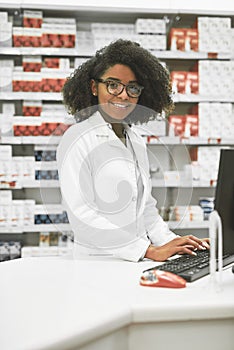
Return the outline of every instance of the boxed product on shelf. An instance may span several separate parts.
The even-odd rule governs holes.
[[[42,29],[42,33],[41,46],[44,47],[52,47],[69,48],[73,48],[75,47],[76,37],[76,25],[74,21],[68,23],[66,18],[64,23],[61,18],[61,22],[60,24],[51,22],[52,23],[46,22],[45,23],[46,18],[44,18],[43,23],[41,29]]]
[[[43,66],[46,68],[63,70],[64,71],[69,71],[70,67],[70,59],[68,58],[50,57],[48,58],[44,58],[43,62]]]
[[[95,22],[91,23],[91,32],[93,37],[94,47],[95,49],[99,49],[104,46],[109,44],[110,42],[120,38],[125,39],[136,39],[135,27],[134,24],[116,23],[111,23],[107,22],[105,23],[99,22]]]
[[[193,205],[185,206],[179,205],[181,206],[170,207],[169,216],[169,220],[176,221],[203,221],[204,217],[203,216],[203,212],[202,208],[198,205]]]
[[[15,92],[39,92],[41,91],[42,77],[40,72],[26,72],[19,70],[14,70],[13,73],[12,85],[14,93]]]
[[[42,56],[38,55],[35,56],[31,56],[27,55],[26,57],[25,54],[22,58],[22,61],[23,71],[28,72],[40,72],[42,65]]]
[[[94,42],[93,33],[90,31],[86,31],[78,30],[76,33],[76,43],[75,45],[78,50],[83,51],[92,52],[94,48]],[[74,64],[75,68],[77,65],[78,64]]]
[[[36,225],[47,224],[57,224],[68,223],[68,220],[66,212],[61,204],[44,204],[38,205],[40,204],[36,205],[35,204],[34,218],[34,222]]]
[[[167,46],[167,39],[166,35],[162,34],[138,34],[136,37],[136,41],[139,42],[140,45],[146,49],[151,50],[162,50],[160,51],[166,50]]]
[[[23,100],[22,105],[22,112],[23,116],[40,116],[42,111],[42,101],[40,100]]]
[[[23,227],[24,223],[24,201],[22,200],[12,200],[11,205],[11,226],[14,227]]]
[[[61,71],[56,69],[50,68],[42,68],[41,71],[41,91],[44,92],[60,92],[67,78],[70,73],[67,71]]]
[[[8,242],[4,241],[0,241],[0,262],[16,259],[21,257],[21,243],[17,241],[12,241]]]
[[[227,52],[231,52],[231,17],[209,17],[198,17],[196,23],[197,28],[199,33],[199,51],[208,52],[220,52],[224,53]]]
[[[42,24],[43,18],[43,13],[44,12],[40,11],[24,10],[23,13],[23,26],[26,27],[40,28]]]
[[[198,62],[199,82],[199,90],[201,95],[212,97],[219,97],[220,101],[229,99],[232,100],[233,96],[233,61],[205,60],[201,60]],[[222,84],[220,88],[220,80]]]
[[[8,60],[0,60],[0,92],[11,92],[12,90],[12,81],[14,64],[14,60],[6,59]]]
[[[183,137],[198,136],[198,124],[199,126],[198,119],[198,115],[192,114],[188,114],[184,115],[170,115],[168,119],[169,124],[168,125],[168,136],[178,136]]]
[[[199,40],[198,35],[198,30],[193,28],[171,28],[169,35],[169,46],[170,50],[175,51],[198,51]]]
[[[56,161],[56,152],[57,146],[55,145],[51,145],[47,144],[49,145],[35,145],[34,147],[34,151],[35,161],[38,162],[42,161],[45,162],[49,162]]]
[[[40,47],[41,45],[42,37],[42,33],[40,28],[15,27],[14,26],[12,30],[13,40],[13,46],[16,47]]]
[[[0,12],[0,47],[12,47],[12,23],[6,20],[2,18],[7,16],[2,16],[2,14],[6,14],[4,12]]]
[[[198,72],[192,71],[171,71],[170,76],[171,77],[172,89],[174,93],[189,94],[198,94],[199,92],[199,85]]]
[[[135,22],[135,29],[136,33],[140,34],[142,33],[161,34],[166,34],[166,22],[164,19],[160,19],[142,18],[137,18]]]
[[[61,121],[53,122],[55,121],[47,121],[42,119],[44,118],[40,117],[14,117],[13,120],[13,128],[14,136],[52,136],[50,135],[58,136],[62,135],[67,129],[70,125],[65,123]]]
[[[232,111],[232,103],[214,102],[202,102],[198,104],[199,116],[199,136],[204,137],[208,139],[233,139],[234,135],[234,115]],[[219,122],[222,115],[222,123]]]
[[[214,210],[214,197],[200,197],[199,200],[199,204],[203,210],[204,220],[209,220],[210,213]]]
[[[42,126],[42,122],[40,117],[26,117],[28,118],[22,117],[14,117],[13,120],[13,130],[14,136],[36,136],[40,135],[40,133]]]

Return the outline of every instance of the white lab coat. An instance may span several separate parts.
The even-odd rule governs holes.
[[[161,245],[176,237],[174,233],[170,231],[167,224],[163,221],[156,208],[156,201],[151,194],[151,183],[146,146],[141,136],[131,127],[127,127],[127,132],[134,150],[139,168],[143,184],[143,192],[140,206],[137,211],[137,198],[138,194],[136,168],[132,153],[121,141],[116,135],[110,126],[102,117],[100,113],[96,112],[89,119],[71,126],[64,134],[57,150],[57,159],[61,192],[63,200],[74,235],[76,254],[101,255],[113,255],[129,261],[139,261],[144,255],[150,244]]]

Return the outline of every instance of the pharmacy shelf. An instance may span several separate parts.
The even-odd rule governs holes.
[[[0,100],[45,100],[58,101],[62,101],[62,93],[50,92],[1,92],[0,95]]]
[[[0,100],[9,100],[7,101],[16,100],[44,100],[49,101],[47,100],[58,101],[62,101],[62,93],[50,92],[1,92],[0,95]],[[188,103],[211,102],[225,102],[234,103],[234,97],[232,96],[223,96],[221,95],[217,96],[213,96],[209,95],[205,96],[197,94],[174,94],[173,97],[173,101],[176,103]]]
[[[33,225],[21,227],[9,227],[11,226],[4,227],[0,227],[0,234],[21,234],[31,232],[35,232],[33,233],[40,232],[70,232],[71,230],[70,224],[43,224],[39,225]],[[168,225],[170,229],[208,229],[209,227],[209,221],[167,221]]]
[[[23,144],[48,145],[56,145],[60,142],[61,138],[61,136],[56,136],[50,135],[52,136],[3,136],[0,141],[0,144],[11,144],[15,145],[19,144]]]
[[[56,55],[57,56],[86,57],[90,57],[95,54],[95,49],[85,49],[87,50],[76,48],[54,48],[36,47],[38,48],[32,47],[0,47],[0,54],[9,56],[10,55],[16,56],[27,55],[31,55],[52,56]],[[177,50],[178,51],[167,50],[165,51],[151,50],[152,54],[161,59],[175,59],[196,60],[213,58],[220,59],[231,59],[231,53],[218,53],[200,52],[190,51],[186,52]]]
[[[167,222],[170,229],[174,230],[177,229],[209,229],[210,225],[210,223],[207,219],[207,221],[169,221]]]
[[[198,146],[234,146],[234,139],[209,138],[195,137],[185,138],[164,136],[146,135],[142,135],[146,140],[146,144],[152,146],[152,145],[159,146],[166,145],[164,146],[176,145],[181,146],[185,145]],[[0,140],[0,144],[10,144],[15,145],[19,144],[50,145],[58,145],[60,141],[62,136],[56,136],[50,135],[52,136],[3,136]],[[147,141],[147,137],[151,136],[150,142]]]
[[[29,246],[27,247],[22,247],[21,252],[21,256],[22,258],[33,257],[52,256],[63,256],[72,255],[72,247],[68,246],[69,247],[51,246]]]
[[[147,145],[157,145],[161,146],[163,145],[167,146],[172,145],[177,145],[181,146],[185,145],[198,146],[233,146],[234,144],[234,139],[222,138],[215,138],[209,137],[211,138],[198,137],[192,136],[188,138],[175,137],[165,136],[161,136],[157,137],[153,135],[144,135],[142,136],[146,138],[146,141]],[[151,137],[149,141],[147,137]]]
[[[38,225],[32,225],[20,227],[9,227],[11,226],[4,227],[0,227],[0,234],[21,234],[31,232],[64,232],[71,231],[71,229],[70,224],[42,224]]]
[[[234,103],[234,99],[233,95],[228,96],[222,95],[212,96],[211,94],[206,95],[194,94],[174,94],[173,98],[172,96],[174,102],[177,103],[190,103],[209,102],[225,102]]]
[[[212,186],[212,182],[209,180],[195,181],[191,182],[191,181],[186,182],[186,180],[181,179],[181,180],[177,182],[178,181],[173,182],[173,181],[168,182],[163,179],[156,179],[152,178],[152,187],[157,188],[190,188],[188,189],[195,188],[215,188],[215,183],[214,181]]]
[[[14,189],[33,188],[59,188],[59,181],[57,180],[26,180],[22,182],[14,182],[16,181],[8,182],[4,182],[0,183],[0,190],[5,189],[9,189],[14,190]]]

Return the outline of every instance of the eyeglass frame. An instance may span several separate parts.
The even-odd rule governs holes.
[[[100,78],[99,79],[95,79],[96,82],[103,83],[106,85],[107,92],[111,95],[115,96],[119,96],[123,91],[125,89],[128,96],[132,98],[139,98],[141,94],[144,87],[138,84],[139,83],[135,84],[136,86],[140,88],[140,92],[139,96],[131,96],[128,91],[127,89],[129,85],[133,85],[133,83],[124,84],[121,82],[116,80],[110,79],[105,80]],[[109,87],[108,83],[112,83],[111,82],[117,83],[121,85],[122,85],[122,90],[117,94],[110,93],[108,89]]]

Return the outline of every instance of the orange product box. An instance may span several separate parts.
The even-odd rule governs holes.
[[[185,128],[186,130],[186,125],[189,126],[189,132],[190,136],[198,136],[198,115],[186,114],[185,117]]]
[[[30,117],[25,118],[23,117],[14,117],[13,124],[13,125],[14,136],[36,136],[37,134],[39,135],[38,131],[41,125],[41,119],[39,116],[38,118],[34,117],[30,118]]]
[[[168,119],[169,124],[169,128],[168,132],[169,136],[178,136],[182,137],[184,135],[185,125],[185,116],[183,115],[170,115]]]
[[[23,45],[23,27],[13,27],[12,31],[13,39],[13,46],[16,47],[22,47]]]
[[[75,47],[76,31],[76,26],[72,24],[66,24],[60,25],[62,24],[48,23],[43,23],[42,26],[42,41],[41,43],[43,47],[60,47],[71,48]]]
[[[52,58],[44,58],[43,65],[46,68],[56,69],[65,70],[69,70],[70,68],[70,59],[68,58],[64,58],[54,57]]]
[[[40,72],[42,65],[42,57],[40,56],[23,56],[22,61],[23,70],[27,72]]]
[[[191,51],[198,51],[198,42],[199,38],[198,33],[198,29],[192,28],[187,28],[185,34],[185,41],[186,39],[189,44],[189,47]]]
[[[23,28],[22,46],[25,47],[40,47],[41,45],[41,29],[39,28]]]
[[[198,94],[199,92],[199,81],[198,72],[187,72],[186,77],[186,85],[187,89],[185,90],[189,90],[190,93],[194,94]]]
[[[60,92],[69,74],[68,72],[49,68],[42,68],[41,72],[42,74],[42,78],[41,91],[44,92]]]
[[[173,91],[173,92],[178,93],[184,94],[185,92],[186,82],[186,78],[187,72],[185,71],[172,71],[170,74],[172,87]]]
[[[13,91],[33,92],[40,92],[41,90],[41,77],[40,73],[28,72],[13,72]]]
[[[186,32],[186,28],[171,28],[169,36],[169,44],[170,50],[174,50],[185,51],[185,44]]]
[[[42,101],[25,100],[23,101],[22,110],[23,116],[40,116],[42,111]]]
[[[42,11],[36,11],[24,10],[23,15],[23,26],[26,27],[40,28],[42,24],[43,16],[43,15]]]

